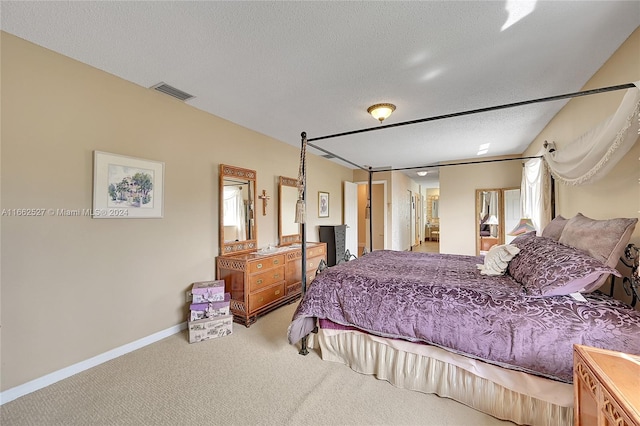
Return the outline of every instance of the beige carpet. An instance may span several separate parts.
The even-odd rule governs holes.
[[[81,373],[3,405],[0,409],[2,426],[17,425],[284,425],[290,424],[327,425],[510,425],[451,400],[397,388],[372,376],[358,374],[344,365],[321,360],[316,350],[305,356],[298,355],[297,348],[287,343],[286,330],[297,303],[282,308],[261,318],[249,328],[234,323],[233,335],[189,345],[185,331]]]

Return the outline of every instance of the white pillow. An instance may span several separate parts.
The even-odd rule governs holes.
[[[484,264],[478,264],[477,266],[482,275],[496,276],[504,274],[508,266],[510,260],[518,254],[520,250],[517,246],[509,244],[502,245],[495,245],[486,253],[484,260]]]

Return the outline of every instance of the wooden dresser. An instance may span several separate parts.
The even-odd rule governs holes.
[[[580,345],[574,345],[574,424],[582,426],[596,425],[601,426],[607,425],[624,426],[640,426],[640,356],[633,355]]]
[[[280,247],[268,254],[259,254],[255,252],[233,255],[220,256],[216,258],[217,278],[225,281],[225,291],[231,293],[230,309],[234,316],[234,320],[248,327],[261,315],[297,299],[301,294],[302,251],[299,247]],[[306,267],[307,273],[307,286],[313,279],[320,260],[326,260],[326,243],[307,243]]]

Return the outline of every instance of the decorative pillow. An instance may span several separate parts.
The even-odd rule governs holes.
[[[568,219],[564,218],[564,217],[560,215],[555,218],[548,224],[545,227],[542,232],[541,236],[554,239],[554,240],[558,241],[565,226]]]
[[[506,244],[502,245],[495,245],[490,248],[484,258],[484,264],[478,264],[477,266],[481,274],[491,276],[504,275],[507,267],[512,258],[518,254],[520,250],[518,247],[510,244]]]
[[[508,264],[507,273],[522,285],[528,295],[537,297],[565,295],[580,291],[600,278],[601,275],[613,274],[617,276],[622,276],[618,271],[605,265],[582,251],[562,244],[550,238],[538,237],[532,232],[518,237],[511,242],[520,249],[519,254]]]
[[[582,250],[611,268],[616,268],[619,259],[628,243],[635,228],[638,218],[618,218],[606,220],[593,220],[579,213],[572,218],[567,220],[566,224],[558,241],[563,244]],[[583,291],[588,292],[592,291],[603,285],[607,278],[606,274]]]

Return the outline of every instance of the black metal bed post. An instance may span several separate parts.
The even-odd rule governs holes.
[[[373,172],[371,167],[369,167],[368,176],[368,184],[369,216],[369,252],[371,253],[373,250],[373,229],[372,222],[373,224],[372,205],[372,178]]]
[[[301,174],[305,177],[303,181],[303,189],[301,197],[302,200],[305,205],[305,218],[301,225],[301,251],[302,249],[301,258],[301,290],[303,298],[306,291],[306,146],[305,148],[306,140],[306,132],[301,132],[301,163],[300,167]],[[301,348],[298,354],[307,355],[309,352],[307,348],[307,336],[304,336],[301,341]]]
[[[550,193],[551,215],[551,220],[555,219],[556,213],[556,204],[555,199],[556,195],[555,184],[555,179],[552,174],[551,176],[550,174]]]

